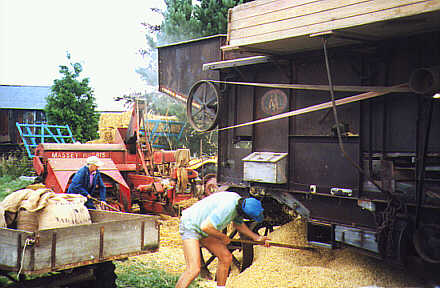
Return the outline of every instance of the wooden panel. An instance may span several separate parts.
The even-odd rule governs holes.
[[[270,24],[276,21],[278,22],[291,19],[294,20],[292,28],[304,25],[308,23],[313,24],[312,17],[322,17],[324,13],[333,18],[333,13],[340,11],[337,9],[348,8],[350,13],[356,6],[352,4],[359,4],[365,2],[370,5],[376,0],[348,0],[344,1],[336,0],[327,0],[325,1],[306,1],[309,3],[297,3],[297,1],[278,1],[274,3],[269,3],[259,6],[254,13],[250,14],[250,11],[242,10],[232,14],[231,29],[234,30],[250,27],[258,25]],[[410,2],[415,0],[406,0]],[[388,0],[385,4],[388,6]],[[372,9],[375,7],[370,7],[368,8]]]
[[[323,1],[255,1],[257,5],[238,6],[232,10],[230,25],[229,46],[240,46],[301,36],[358,26],[366,24],[435,11],[440,10],[440,1],[435,0],[390,0],[386,1],[374,0],[351,0],[345,1],[329,0]]]
[[[0,112],[0,136],[4,135],[8,135],[8,110],[5,110],[1,109]]]
[[[22,245],[28,236],[33,234],[29,232],[25,232],[11,229],[4,228],[0,228],[0,267],[5,269],[12,270],[17,267],[17,260],[19,255],[18,246],[19,237],[21,236],[21,241]]]
[[[143,215],[130,213],[114,212],[109,213],[108,211],[90,210],[89,210],[92,222],[92,223],[96,223],[112,221],[117,221],[135,219],[155,219],[155,216]]]
[[[40,245],[35,250],[35,270],[50,269],[52,265],[52,243],[54,236],[56,239],[56,244],[54,253],[55,257],[54,261],[56,267],[65,264],[98,259],[99,253],[99,224],[92,224],[90,225],[81,225],[40,231]],[[31,266],[27,268],[31,271]]]
[[[147,215],[140,215],[101,211],[91,211],[92,219],[99,222],[91,224],[80,225],[61,228],[42,230],[38,232],[36,244],[31,247],[27,247],[23,264],[23,273],[35,271],[45,272],[97,263],[106,259],[115,259],[143,253],[147,250],[156,250],[159,245],[159,232],[156,217]],[[23,247],[26,237],[33,234],[15,230],[1,228],[0,233],[0,268],[17,269],[18,239],[20,234],[22,241],[21,247]]]

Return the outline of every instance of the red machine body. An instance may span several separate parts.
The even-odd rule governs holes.
[[[117,128],[114,144],[64,144],[42,143],[37,146],[33,162],[34,168],[38,175],[42,177],[46,186],[58,193],[66,192],[73,176],[86,162],[86,158],[93,156],[99,157],[105,164],[99,168],[103,176],[103,180],[107,190],[107,202],[114,207],[122,211],[129,212],[133,210],[132,204],[138,204],[142,213],[164,213],[174,215],[178,212],[174,207],[178,202],[195,197],[195,187],[193,183],[198,176],[196,171],[186,168],[189,189],[180,189],[183,191],[177,191],[177,181],[175,151],[152,151],[146,137],[142,137],[139,123],[138,110],[135,104],[129,128]]]

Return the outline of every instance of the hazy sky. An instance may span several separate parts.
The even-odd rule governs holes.
[[[153,24],[160,24],[161,19],[149,11],[151,7],[164,8],[163,0],[116,0],[112,1],[96,0],[0,0],[0,84],[31,85],[51,86],[54,79],[60,79],[59,66],[67,64],[66,51],[70,52],[73,61],[81,63],[83,68],[80,78],[90,78],[90,85],[94,90],[99,110],[108,110],[121,109],[122,105],[113,101],[114,97],[137,91],[141,92],[146,89],[146,85],[134,70],[144,63],[137,50],[145,47],[145,31],[140,22],[147,22]]]

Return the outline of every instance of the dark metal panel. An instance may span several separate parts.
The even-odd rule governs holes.
[[[367,151],[371,141],[372,152],[415,152],[416,146],[416,127],[418,103],[418,95],[411,93],[390,94],[371,100],[363,106],[362,111],[363,116],[362,121],[362,145]],[[369,57],[364,57],[370,66],[375,68],[375,75],[373,85],[382,85],[389,86],[408,82],[412,71],[421,67],[431,67],[440,65],[440,51],[437,46],[440,41],[440,33],[431,33],[404,38],[386,42]],[[440,151],[440,128],[439,121],[432,121],[435,128],[431,130],[432,135],[429,146],[431,151]],[[434,106],[433,119],[439,119],[439,113]]]
[[[253,131],[252,126],[248,126],[219,132],[219,161],[220,165],[218,167],[219,173],[219,182],[239,184],[243,181],[243,162],[240,160],[252,152],[252,147]],[[223,113],[220,119],[219,127],[225,127],[254,120],[253,119],[253,112],[254,98],[253,94],[254,88],[241,86],[227,86],[224,91],[225,99]],[[249,77],[253,76],[243,71],[243,75],[247,75]],[[228,78],[233,77],[233,75],[227,75]]]
[[[233,94],[236,100],[236,102],[233,107],[236,117],[236,121],[234,121],[234,124],[239,124],[249,122],[254,120],[253,118],[254,103],[253,99],[254,87],[244,86],[235,86],[230,89],[236,89],[235,93]],[[253,126],[245,126],[234,129],[235,136],[252,136]]]
[[[254,129],[255,133],[254,151],[267,152],[288,152],[288,148],[289,118],[283,118],[283,119],[271,121],[255,125]],[[255,120],[287,112],[289,108],[289,91],[286,89],[276,89],[257,87],[255,90]],[[264,83],[283,83],[288,84],[290,81],[290,66],[284,65],[281,66],[279,63],[274,63],[270,64],[260,65],[256,68],[256,81]]]
[[[294,134],[299,135],[332,135],[331,129],[335,124],[333,114],[328,108],[327,110],[317,111],[298,116],[291,119],[295,128]],[[330,54],[330,64],[334,85],[342,84],[347,85],[361,85],[360,82],[361,77],[355,72],[360,63],[359,58],[346,57]],[[298,83],[328,85],[328,81],[324,63],[324,57],[319,57],[313,58],[308,61],[306,55],[296,66],[296,75]],[[307,91],[301,90],[295,92],[295,110],[330,101],[331,100],[330,93],[326,91]],[[359,121],[360,103],[353,103],[337,107],[339,121],[348,124],[350,132],[357,134],[359,133]],[[338,99],[354,95],[354,92],[337,92],[334,97]]]
[[[225,36],[218,36],[175,45],[160,47],[158,49],[159,77],[159,90],[168,89],[183,96],[187,96],[192,85],[199,80],[204,79],[219,80],[219,71],[202,71],[203,64],[222,60],[220,46],[224,44]]]
[[[376,228],[376,225],[373,213],[365,209],[363,209],[357,205],[357,200],[352,200],[336,201],[333,198],[316,196],[305,195],[301,197],[300,195],[296,194],[295,196],[301,199],[301,203],[311,211],[310,217],[313,219],[325,221],[325,222],[335,224],[347,224],[350,226],[359,226],[368,227],[371,229]]]
[[[330,188],[345,188],[352,189],[354,194],[359,188],[359,173],[349,160],[343,156],[339,147],[337,137],[309,137],[291,137],[291,151],[293,151],[295,161],[289,163],[290,175],[290,182],[291,186],[304,191],[309,191],[310,185],[316,185],[318,193],[330,194]],[[348,137],[343,140],[344,144],[344,148],[350,158],[357,162],[359,158],[359,137]]]

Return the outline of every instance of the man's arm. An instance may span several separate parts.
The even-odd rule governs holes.
[[[104,202],[106,202],[106,188],[102,179],[101,173],[99,171],[99,175],[97,180],[99,181],[99,186],[100,200]]]
[[[222,241],[225,245],[228,245],[231,241],[231,240],[227,235],[216,229],[212,223],[211,223],[208,218],[207,220],[203,221],[200,228],[201,228],[201,230],[210,236],[217,238]]]
[[[250,230],[248,226],[244,223],[239,224],[234,222],[233,224],[235,229],[236,229],[241,233],[247,236],[253,240],[254,241],[264,241],[266,247],[269,247],[271,245],[267,242],[270,240],[268,237],[257,234]]]
[[[85,190],[84,178],[86,173],[85,173],[83,169],[79,169],[74,176],[71,183],[69,187],[69,192],[80,194],[83,196],[87,197],[90,195],[89,194],[86,188]]]

